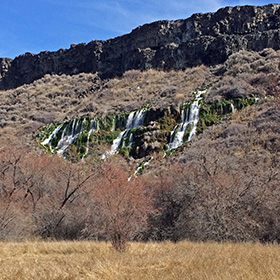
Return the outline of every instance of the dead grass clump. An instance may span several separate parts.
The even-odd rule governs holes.
[[[186,96],[182,93],[177,93],[175,97],[175,99],[178,103],[182,103],[184,101],[185,97]]]

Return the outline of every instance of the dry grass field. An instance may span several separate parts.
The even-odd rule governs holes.
[[[222,244],[212,243],[203,243],[181,242],[175,244],[170,242],[160,243],[130,243],[128,250],[124,253],[115,252],[109,243],[99,242],[35,242],[18,243],[8,242],[0,243],[0,279],[23,280],[79,279],[139,279],[143,280],[164,279],[212,279],[218,280],[225,279],[229,280],[248,279],[256,280],[275,279],[280,279],[280,249],[279,245],[243,244],[236,244],[226,243]]]

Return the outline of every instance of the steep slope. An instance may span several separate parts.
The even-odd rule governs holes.
[[[153,141],[151,152],[155,150],[162,150],[170,141],[179,140],[177,130],[182,130],[182,137],[186,140],[188,132],[187,124],[176,127],[188,110],[189,103],[193,101],[193,93],[198,89],[209,88],[206,95],[204,93],[198,123],[198,134],[218,121],[222,116],[231,113],[236,109],[240,109],[261,99],[279,94],[279,53],[271,49],[266,49],[258,53],[245,51],[237,52],[229,57],[224,64],[213,68],[208,68],[204,66],[189,68],[183,71],[175,71],[165,72],[153,70],[142,72],[138,70],[132,70],[125,72],[122,78],[102,80],[95,74],[79,74],[71,76],[61,75],[47,75],[29,85],[25,85],[13,90],[2,91],[0,97],[1,102],[0,113],[0,126],[6,131],[1,134],[1,142],[13,135],[30,143],[30,137],[41,125],[47,125],[49,132],[60,124],[70,126],[83,120],[89,122],[99,119],[100,124],[103,123],[102,128],[98,133],[98,143],[106,146],[100,149],[101,155],[106,150],[117,136],[117,131],[112,133],[114,117],[120,119],[124,114],[128,117],[131,112],[146,108],[149,112],[146,116],[145,124],[146,128],[137,132],[137,147],[141,144],[146,151],[148,147],[143,139],[150,139],[152,135],[158,135]],[[83,153],[89,148],[99,154],[93,144],[89,147],[86,138],[90,128],[80,126],[73,131],[76,136],[72,135],[71,145],[80,134]],[[114,130],[123,130],[126,124],[115,125]],[[50,135],[40,132],[41,141]],[[142,156],[147,154],[140,152]]]

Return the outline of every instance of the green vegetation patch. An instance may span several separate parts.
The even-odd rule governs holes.
[[[60,124],[54,123],[41,127],[36,135],[36,139],[40,142],[42,142],[48,138],[51,134],[59,125]]]
[[[165,131],[163,132],[168,132],[170,133],[174,128],[176,124],[176,122],[175,118],[171,113],[167,112],[166,112],[163,117],[158,119],[157,122],[158,122],[160,126],[160,130]]]
[[[197,127],[197,133],[200,133],[209,126],[213,125],[214,124],[225,116],[233,113],[232,106],[233,106],[235,110],[240,110],[246,107],[256,103],[256,98],[254,97],[247,97],[245,98],[237,98],[229,100],[223,100],[222,102],[204,103],[201,104],[199,116],[199,121]]]

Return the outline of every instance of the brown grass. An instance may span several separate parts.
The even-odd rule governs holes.
[[[169,242],[161,243],[131,243],[127,252],[123,253],[115,252],[108,243],[100,242],[38,242],[11,243],[0,243],[0,265],[1,271],[0,280],[16,279],[20,280],[25,279],[116,279],[139,279],[143,280],[164,279],[205,279],[209,280],[232,279],[262,279],[280,279],[280,249],[279,245],[243,244],[234,244],[200,243],[182,242],[175,244]]]

